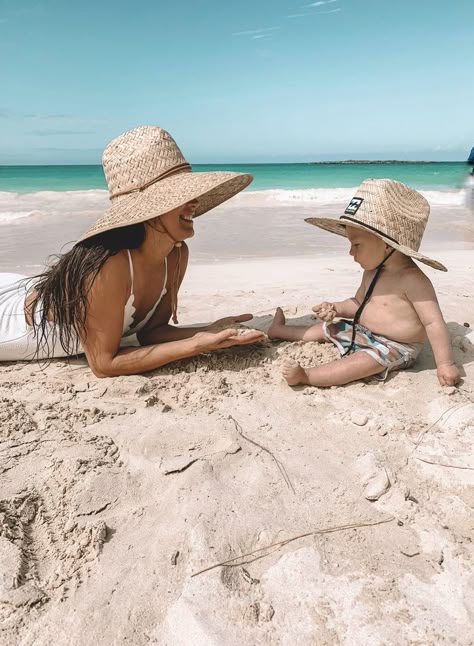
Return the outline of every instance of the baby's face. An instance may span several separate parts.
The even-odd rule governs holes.
[[[350,242],[350,254],[354,259],[364,270],[373,270],[382,262],[387,255],[388,251],[388,245],[380,238],[368,232],[351,226],[346,227],[347,236]]]

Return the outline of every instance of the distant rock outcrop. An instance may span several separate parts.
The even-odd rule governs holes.
[[[435,164],[440,162],[433,161],[413,160],[356,160],[348,159],[350,160],[328,161],[318,161],[308,162],[308,164],[313,165],[330,165],[353,164]],[[474,147],[473,150],[471,154],[474,154]]]

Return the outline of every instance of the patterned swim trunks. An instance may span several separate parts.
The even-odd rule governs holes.
[[[392,370],[409,368],[414,363],[423,347],[423,343],[401,343],[373,333],[362,325],[356,324],[356,332],[354,340],[353,352],[366,352],[387,370],[383,372],[384,377]],[[336,345],[342,356],[351,345],[353,325],[351,320],[341,319],[332,323],[324,323],[323,330],[326,338]]]

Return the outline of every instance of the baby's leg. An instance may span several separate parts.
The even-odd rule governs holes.
[[[289,385],[306,384],[321,387],[325,387],[343,385],[382,372],[386,369],[369,355],[365,352],[357,352],[349,356],[312,368],[304,369],[295,361],[286,361],[283,366],[282,371],[284,377]]]
[[[328,342],[323,332],[323,327],[321,324],[310,326],[306,326],[286,325],[286,320],[282,310],[279,306],[275,314],[274,319],[268,330],[267,334],[270,339],[280,339],[292,341],[296,341],[300,340],[309,341]]]

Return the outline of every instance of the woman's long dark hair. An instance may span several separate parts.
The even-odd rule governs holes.
[[[31,317],[37,345],[36,350],[37,357],[42,349],[47,357],[52,358],[55,345],[58,339],[62,348],[67,355],[78,355],[77,338],[85,335],[85,327],[89,292],[100,270],[109,257],[115,255],[124,249],[136,249],[143,243],[145,236],[145,224],[139,223],[103,232],[78,243],[64,255],[53,257],[57,260],[43,273],[30,279],[36,293],[28,308]],[[50,317],[54,320],[55,325],[51,327]]]

